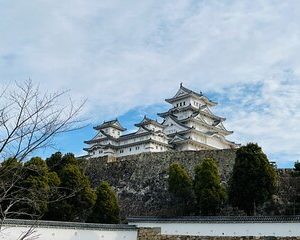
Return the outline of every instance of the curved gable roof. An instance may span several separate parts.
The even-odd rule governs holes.
[[[99,130],[104,129],[110,127],[117,129],[121,131],[126,131],[127,129],[123,127],[122,126],[118,120],[119,119],[115,119],[110,121],[105,121],[101,124],[93,128],[96,130]]]
[[[177,92],[172,98],[166,99],[164,100],[168,102],[168,103],[172,103],[175,101],[191,96],[193,96],[202,100],[208,105],[211,106],[215,106],[217,103],[210,100],[205,96],[204,96],[202,92],[200,92],[198,93],[183,86],[181,82],[179,90]]]

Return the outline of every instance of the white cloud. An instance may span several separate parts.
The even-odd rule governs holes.
[[[181,81],[192,88],[206,92],[219,92],[232,99],[229,106],[222,106],[231,128],[236,131],[236,135],[241,141],[252,140],[262,142],[268,152],[293,152],[299,156],[298,146],[300,139],[296,133],[299,129],[299,107],[300,51],[300,4],[298,0],[282,1],[277,0],[269,1],[193,1],[183,0],[176,3],[172,1],[113,1],[79,0],[60,1],[56,0],[8,1],[0,0],[0,78],[2,83],[14,80],[22,80],[29,77],[38,82],[46,89],[71,89],[75,98],[89,98],[85,113],[94,121],[121,114],[134,107],[162,102],[164,98],[173,94]],[[247,94],[247,90],[243,86],[257,86],[261,86],[258,93]],[[286,82],[286,74],[280,74],[289,68],[293,73]]]
[[[299,93],[300,89],[300,85],[297,81],[293,72],[285,71],[266,79],[262,82],[258,84],[250,86],[234,86],[226,88],[227,94],[220,92],[224,96],[228,96],[218,110],[219,113],[227,116],[228,120],[225,125],[235,130],[234,138],[243,143],[250,142],[258,142],[266,151],[272,159],[278,162],[291,161],[295,161],[300,158],[300,148],[299,150],[300,137],[298,133],[300,129],[299,121],[300,119],[300,97]]]

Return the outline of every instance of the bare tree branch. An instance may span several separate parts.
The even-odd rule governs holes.
[[[29,79],[28,81],[13,84],[0,91],[0,232],[4,221],[7,217],[26,216],[37,220],[40,216],[36,213],[29,213],[21,208],[17,211],[14,210],[16,205],[21,206],[25,203],[34,207],[39,204],[39,200],[30,198],[26,193],[30,191],[17,183],[23,178],[24,166],[21,162],[33,154],[36,150],[52,146],[54,137],[60,134],[82,128],[83,126],[83,121],[79,119],[79,115],[86,101],[76,104],[69,98],[66,104],[63,104],[66,97],[69,91],[63,91],[51,93],[44,93]],[[22,165],[15,168],[7,168],[1,164],[3,160],[10,158],[15,159]],[[23,240],[36,239],[34,226],[20,236],[18,240]],[[74,196],[76,192],[72,192],[67,196],[60,196],[55,199],[48,196],[49,201],[53,202],[62,200],[66,198]]]

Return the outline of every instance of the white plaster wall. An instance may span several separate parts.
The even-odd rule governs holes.
[[[194,126],[196,130],[203,132],[209,131],[210,130],[206,127],[199,124],[193,124],[193,126]]]
[[[124,151],[120,152],[120,150],[118,150],[117,154],[118,158],[119,156],[123,156],[137,154],[144,152],[147,152],[148,150],[146,148],[147,145],[145,144],[137,144],[136,146],[128,147],[121,149]]]
[[[184,119],[189,117],[193,114],[192,113],[191,111],[184,111],[176,113],[175,112],[175,117],[176,115],[179,120],[181,119]]]
[[[190,138],[193,140],[194,140],[201,143],[206,143],[206,137],[205,137],[202,135],[198,134],[194,132],[192,132],[187,134],[186,133],[185,137]]]
[[[104,152],[104,150],[102,149],[97,149],[93,151],[92,154],[93,157],[100,157],[105,155]]]
[[[172,103],[173,107],[177,107],[180,108],[188,106],[190,103],[190,98],[187,98],[183,99],[176,101]],[[180,105],[181,102],[181,107]],[[184,103],[185,101],[185,105]]]
[[[111,136],[115,137],[116,138],[117,138],[121,135],[121,131],[111,127],[110,127],[103,129],[103,131]]]
[[[204,101],[197,98],[191,97],[193,98],[189,97],[188,98],[182,99],[178,101],[176,101],[172,103],[173,107],[177,107],[177,103],[179,108],[181,107],[185,107],[189,105],[190,104],[195,107],[199,108],[199,106],[201,106],[205,104],[205,102]],[[185,102],[185,105],[183,105],[183,102]],[[182,103],[182,106],[180,106],[180,103]]]
[[[104,230],[88,230],[70,229],[48,228],[42,227],[44,228],[36,228],[35,230],[36,232],[30,236],[33,237],[35,236],[39,238],[33,238],[31,239],[44,240],[103,240],[137,240],[137,230],[110,230],[112,231]],[[28,230],[28,227],[5,227],[0,233],[0,240],[17,240],[20,235]]]
[[[155,131],[162,131],[163,129],[164,128],[153,124],[147,124],[145,127],[148,129]]]
[[[205,116],[202,116],[202,117],[206,123],[209,123],[207,124],[212,125],[214,121],[212,119]]]
[[[171,125],[171,122],[170,125],[169,125],[164,129],[164,133],[167,135],[171,134],[185,130],[186,129],[182,127],[177,125],[177,123],[175,123]]]
[[[158,135],[153,135],[151,138],[162,143],[168,144],[168,141],[166,137]]]
[[[160,144],[150,143],[150,152],[162,152],[166,150],[164,147],[165,146],[158,145]]]
[[[300,236],[300,223],[175,223],[155,223],[133,222],[129,224],[137,225],[139,227],[160,227],[162,235],[180,235],[203,236],[283,236],[289,236],[293,237],[296,236]]]
[[[152,144],[147,143],[149,144],[144,144],[138,145],[128,148],[130,147],[128,147],[123,149],[122,148],[123,152],[117,151],[116,156],[118,157],[130,155],[142,153],[147,152],[163,152],[168,150],[169,149],[162,145],[151,143]],[[137,146],[138,148],[138,149],[136,148]],[[157,146],[158,148],[155,147]],[[130,149],[130,148],[131,148],[131,152]]]
[[[94,150],[90,153],[92,157],[99,157],[106,156],[106,155],[119,157],[122,156],[137,154],[145,152],[160,152],[168,150],[166,147],[157,144],[152,144],[153,145],[145,144],[140,144],[141,141],[143,141],[147,140],[151,138],[162,143],[168,144],[168,139],[164,136],[160,136],[156,134],[152,134],[152,135],[140,137],[136,137],[125,140],[118,143],[110,140],[105,140],[100,143],[105,145],[109,143],[122,147],[123,145],[132,144],[136,144],[130,147],[124,147],[121,149],[114,151],[116,150],[110,149],[106,150],[100,149],[96,149]],[[156,145],[159,146],[157,150]]]
[[[175,126],[167,126],[169,127],[165,128],[164,133],[168,135],[171,134],[178,132],[178,128]]]
[[[96,136],[95,139],[107,138],[105,137],[107,136],[105,136],[99,131]]]
[[[199,106],[205,105],[205,102],[204,101],[197,98],[196,100],[196,98],[192,98],[190,101],[191,105],[197,108],[201,107]]]
[[[217,148],[220,149],[225,149],[229,148],[229,145],[225,143],[222,142],[219,138],[215,137],[209,137],[211,138],[207,138],[207,144]]]
[[[184,151],[192,151],[199,150],[196,146],[191,144],[185,144],[187,143],[180,145],[179,150]]]

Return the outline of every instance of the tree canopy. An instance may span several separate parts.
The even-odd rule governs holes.
[[[174,163],[170,165],[169,170],[169,175],[168,182],[169,190],[179,201],[184,207],[184,209],[181,209],[183,212],[189,214],[193,207],[194,203],[193,182],[191,178],[186,171],[183,166],[178,163]]]
[[[96,190],[97,199],[92,211],[92,212],[88,219],[88,222],[101,223],[106,223],[115,224],[120,222],[120,214],[119,216],[120,210],[118,204],[117,198],[115,194],[108,183],[106,182],[102,182]]]
[[[298,172],[300,172],[300,162],[298,161],[296,162],[295,162],[294,166],[294,170]]]
[[[90,213],[91,209],[95,203],[96,197],[95,193],[91,187],[89,179],[87,177],[79,166],[77,161],[73,154],[67,154],[63,156],[61,153],[54,153],[51,157],[47,159],[47,163],[50,169],[55,171],[59,177],[61,182],[59,191],[57,193],[60,198],[63,198],[59,201],[56,201],[50,205],[49,210],[46,215],[47,219],[59,220],[68,221],[84,221]]]
[[[276,189],[276,181],[277,177],[276,172],[274,168],[269,162],[267,156],[263,152],[260,146],[254,143],[250,143],[245,146],[243,146],[237,150],[236,155],[235,163],[233,169],[232,175],[230,181],[229,198],[232,205],[235,206],[244,211],[249,215],[254,214],[257,206],[260,205],[271,198],[274,193]]]
[[[6,194],[5,200],[2,200],[1,205],[2,209],[6,209],[5,216],[1,216],[1,218],[9,217],[12,218],[34,218],[42,216],[47,211],[49,199],[53,191],[60,183],[60,181],[56,173],[49,172],[45,161],[38,157],[34,157],[26,163],[22,163],[16,159],[11,158],[3,162],[0,171],[1,173],[0,180],[2,184],[1,189],[9,189]],[[7,186],[3,185],[7,183]],[[5,194],[4,192],[0,194]]]
[[[40,218],[48,220],[65,221],[76,221],[85,222],[89,218],[90,222],[113,223],[119,223],[119,208],[116,196],[112,189],[105,181],[95,190],[91,187],[91,183],[80,166],[74,155],[70,153],[64,155],[59,152],[53,154],[45,161],[39,157],[35,157],[24,163],[14,158],[10,158],[2,162],[0,166],[0,193],[6,196],[5,201],[1,200],[1,208],[7,210],[7,212],[0,211],[0,219],[11,218],[31,218],[36,219]],[[6,189],[10,189],[5,192],[1,192]]]
[[[219,173],[218,166],[215,160],[211,158],[205,158],[200,165],[195,166],[195,170],[194,189],[197,201],[197,205],[199,213],[203,215],[215,215],[220,208],[221,203],[225,200],[226,196],[226,192],[224,188],[221,184],[221,179]]]

